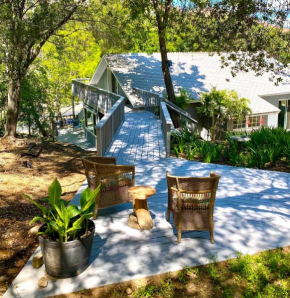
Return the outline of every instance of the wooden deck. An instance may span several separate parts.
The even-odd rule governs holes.
[[[148,199],[148,203],[154,223],[154,229],[147,231],[133,230],[127,226],[127,220],[133,206],[129,203],[101,210],[96,221],[96,234],[94,240],[90,267],[78,277],[54,281],[49,281],[48,287],[40,290],[37,285],[38,279],[44,275],[44,267],[32,269],[31,258],[3,297],[48,297],[52,295],[77,291],[86,288],[91,288],[180,269],[186,266],[194,266],[210,262],[213,256],[223,260],[235,257],[237,252],[252,253],[277,247],[290,245],[290,174],[192,162],[179,159],[167,159],[163,158],[147,160],[142,160],[143,150],[130,140],[138,139],[138,131],[142,133],[141,125],[146,125],[143,120],[137,121],[146,115],[139,113],[132,115],[127,115],[126,121],[133,116],[136,135],[132,137],[128,136],[120,142],[121,134],[126,133],[129,123],[125,122],[109,154],[118,157],[119,163],[134,163],[136,167],[136,185],[149,185],[156,188],[156,194]],[[177,243],[177,232],[173,227],[172,222],[167,222],[165,218],[167,203],[167,188],[165,176],[166,170],[175,175],[203,176],[214,170],[222,176],[218,191],[214,216],[215,222],[215,245],[210,243],[208,232],[183,232],[181,245]],[[87,186],[85,182],[72,201],[78,203],[81,191]],[[154,137],[150,139],[154,141],[153,152],[160,146]],[[147,156],[151,155],[152,149],[149,149]]]

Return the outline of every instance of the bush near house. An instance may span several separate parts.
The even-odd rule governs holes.
[[[197,135],[191,136],[189,129],[184,127],[182,131],[174,131],[172,134],[172,146],[173,154],[177,157],[182,157],[191,160],[199,160],[208,163],[219,163],[251,168],[278,170],[290,172],[290,132],[282,128],[270,128],[262,127],[249,133],[250,140],[239,145],[232,137],[233,133],[227,133],[226,137],[226,141],[211,141],[202,141]]]

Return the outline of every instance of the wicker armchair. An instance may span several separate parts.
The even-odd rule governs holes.
[[[210,177],[199,178],[191,177],[183,177],[171,176],[167,171],[168,199],[167,220],[170,221],[170,211],[173,215],[173,223],[178,231],[178,243],[181,243],[181,230],[208,230],[210,234],[211,243],[214,243],[214,237],[213,232],[214,228],[213,213],[216,193],[220,176],[212,172],[210,173]]]
[[[116,165],[116,159],[109,157],[82,157],[82,161],[85,169],[85,173],[88,183],[88,185],[91,189],[95,189],[101,182],[101,187],[99,195],[96,198],[96,205],[94,215],[94,219],[96,219],[98,210],[104,208],[115,205],[131,201],[128,194],[128,188],[135,185],[135,166],[131,165]]]

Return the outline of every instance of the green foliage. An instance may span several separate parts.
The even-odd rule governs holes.
[[[49,83],[49,95],[58,110],[62,106],[67,106],[71,104],[71,80],[77,78],[91,78],[100,60],[102,53],[99,45],[96,43],[92,33],[86,30],[82,30],[83,24],[68,23],[63,29],[58,31],[58,36],[52,38],[52,43],[47,43],[43,48],[40,56],[36,62],[45,69],[47,78]]]
[[[225,146],[225,149],[223,155],[225,159],[229,161],[230,164],[234,166],[238,166],[240,162],[240,159],[238,147],[238,142],[234,140],[231,138],[231,134],[226,134],[227,146]]]
[[[226,133],[226,141],[218,143],[200,140],[197,135],[191,136],[190,131],[186,128],[179,130],[172,131],[172,145],[175,156],[179,157],[181,154],[189,160],[199,159],[208,163],[217,163],[221,161],[228,163],[234,166],[239,166],[251,168],[258,168],[263,169],[270,163],[274,166],[278,161],[283,160],[290,163],[290,132],[282,128],[271,128],[261,127],[260,129],[251,131],[248,135],[250,141],[240,144],[232,138],[233,133]]]
[[[205,141],[203,143],[202,141],[199,151],[203,159],[206,163],[214,163],[219,161],[223,147],[223,145],[221,144],[217,144]]]
[[[290,254],[283,254],[282,249],[278,249],[273,252],[269,251],[255,256],[245,255],[238,253],[236,259],[230,260],[228,261],[229,269],[239,277],[247,281],[247,286],[244,293],[244,297],[289,297],[290,293],[289,287],[290,267]],[[275,282],[276,278],[280,279],[279,283]]]
[[[39,64],[35,63],[34,67],[32,67],[30,71],[23,80],[21,87],[21,94],[20,111],[19,120],[22,125],[27,126],[30,134],[33,132],[39,131],[45,138],[50,133],[53,119],[54,111],[54,104],[51,99],[50,95],[48,75],[45,69]]]
[[[178,146],[174,146],[173,150],[176,157],[179,157],[179,153]]]
[[[187,145],[187,147],[186,156],[188,160],[194,160],[195,156],[199,153],[199,147],[194,145],[193,146],[191,145]]]
[[[186,110],[188,103],[189,102],[193,100],[187,92],[186,89],[179,88],[179,95],[175,95],[176,105],[180,107],[181,109]]]
[[[81,193],[80,206],[80,211],[76,205],[70,204],[61,198],[62,189],[59,182],[56,178],[50,186],[48,190],[48,199],[49,207],[40,204],[25,194],[22,195],[26,198],[41,210],[42,214],[33,218],[30,224],[32,224],[39,221],[44,224],[44,230],[39,233],[46,235],[49,239],[62,242],[72,241],[79,238],[83,235],[87,233],[89,220],[93,215],[95,204],[95,199],[100,190],[100,186],[93,191],[88,188]]]
[[[290,146],[290,132],[288,132],[283,128],[272,128],[262,127],[257,130],[253,130],[249,135],[251,140],[245,144],[245,148],[248,157],[247,166],[251,167],[264,168],[266,163],[270,162],[274,164],[283,156],[287,158],[287,150]]]
[[[167,280],[169,281],[161,281],[160,285],[157,286],[153,285],[147,285],[144,287],[140,287],[133,295],[134,298],[141,298],[148,297],[148,298],[160,296],[166,298],[168,298],[173,297],[174,291],[174,286],[171,280]]]
[[[245,118],[247,114],[251,113],[251,110],[248,106],[249,100],[245,98],[239,98],[237,92],[233,90],[229,91],[225,90],[218,90],[214,87],[209,93],[203,93],[201,97],[201,106],[197,108],[198,113],[206,116],[212,119],[211,135],[211,139],[214,140],[217,132],[222,130],[222,128],[228,120],[237,119],[235,120],[240,121]]]

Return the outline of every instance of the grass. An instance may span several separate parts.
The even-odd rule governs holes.
[[[73,293],[56,297],[116,297],[148,298],[199,297],[221,297],[232,298],[236,297],[255,298],[290,298],[290,247],[286,247],[260,253],[253,255],[244,255],[238,252],[235,258],[227,261],[219,262],[216,256],[210,259],[208,265],[201,266],[192,268],[186,267],[182,270],[176,272],[168,273],[148,278],[148,280],[137,280],[94,289],[86,290],[80,295]],[[130,294],[126,293],[129,287]]]

